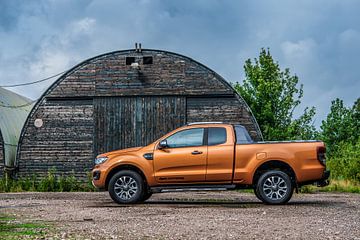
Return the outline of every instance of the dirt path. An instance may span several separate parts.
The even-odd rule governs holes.
[[[57,231],[48,237],[61,238],[114,239],[360,239],[360,194],[321,193],[315,194],[295,194],[290,204],[283,206],[271,206],[260,203],[252,194],[233,192],[201,192],[156,194],[145,203],[138,205],[116,205],[110,198],[106,192],[100,193],[24,193],[0,194],[0,212],[7,214],[17,214],[26,219],[45,221],[54,223]]]

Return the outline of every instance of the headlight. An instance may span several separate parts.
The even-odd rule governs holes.
[[[103,163],[107,160],[109,159],[106,157],[99,157],[95,159],[95,164],[98,165]]]

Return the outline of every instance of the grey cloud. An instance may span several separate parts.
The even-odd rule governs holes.
[[[51,75],[69,68],[81,61],[93,56],[109,51],[132,48],[135,42],[142,42],[144,47],[169,50],[187,55],[207,65],[232,82],[240,81],[244,78],[243,64],[246,59],[257,57],[261,47],[269,47],[275,59],[279,61],[281,68],[289,67],[291,72],[298,75],[305,88],[305,96],[299,112],[306,106],[316,106],[318,112],[316,125],[325,117],[332,99],[341,96],[349,106],[359,95],[360,85],[357,58],[360,52],[359,40],[360,35],[358,10],[360,6],[360,2],[354,0],[346,1],[277,1],[273,0],[255,1],[230,1],[204,0],[190,1],[132,0],[120,1],[116,0],[48,1],[8,1],[0,1],[1,16],[0,21],[0,84],[31,81]],[[17,88],[16,91],[29,97],[37,98],[51,82],[27,88]]]

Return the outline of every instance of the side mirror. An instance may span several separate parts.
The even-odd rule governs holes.
[[[161,140],[158,146],[159,146],[159,149],[163,149],[168,147],[167,142],[167,140]]]

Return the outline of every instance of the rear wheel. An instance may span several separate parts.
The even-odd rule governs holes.
[[[147,200],[151,197],[153,193],[149,191],[148,191],[144,193],[142,201],[146,201]]]
[[[287,202],[291,199],[293,192],[294,186],[289,175],[283,171],[277,170],[273,170],[265,172],[261,175],[257,183],[256,191],[259,195],[259,199],[268,204],[283,204]]]
[[[110,179],[109,186],[109,193],[112,199],[116,202],[122,204],[127,204],[136,203],[142,200],[144,193],[144,182],[140,174],[136,172],[129,170],[122,170],[117,173]]]

